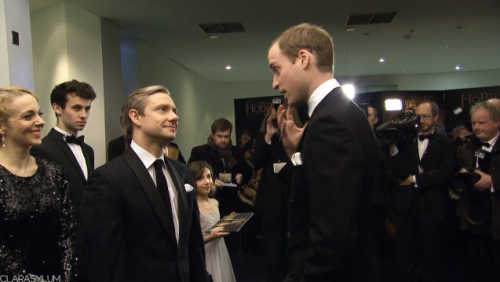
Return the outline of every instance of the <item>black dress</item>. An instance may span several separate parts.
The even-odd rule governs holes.
[[[4,167],[0,165],[0,275],[8,275],[11,280],[13,276],[25,278],[29,275],[35,275],[49,281],[56,277],[57,281],[72,281],[75,271],[76,258],[74,257],[75,243],[74,225],[72,216],[73,212],[69,196],[68,183],[65,179],[64,173],[60,166],[36,157],[38,168],[34,175],[27,177],[15,176]]]

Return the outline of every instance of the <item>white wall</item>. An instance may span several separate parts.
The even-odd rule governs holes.
[[[29,90],[34,91],[33,61],[29,4],[29,0],[0,0],[0,61],[7,63],[2,65],[2,70],[0,70],[0,87],[7,85],[14,85],[21,86]],[[16,45],[12,44],[12,31],[18,32],[20,45]]]
[[[105,19],[101,19],[102,50],[103,66],[105,117],[105,128],[106,144],[111,140],[122,135],[123,133],[121,129],[119,118],[121,114],[121,107],[123,103],[122,92],[121,58],[120,53],[120,29],[115,25]]]
[[[2,87],[10,85],[9,57],[8,50],[9,38],[7,35],[7,24],[5,19],[6,17],[5,0],[0,0],[0,61],[4,65],[0,69],[0,87]]]
[[[123,101],[135,90],[139,88],[139,67],[138,60],[137,41],[131,40],[122,40],[121,43],[121,49],[120,47],[121,55],[122,83],[122,93]]]
[[[33,51],[34,76],[35,80],[35,93],[39,98],[39,102],[43,112],[45,112],[44,118],[46,125],[43,130],[43,135],[47,134],[57,121],[50,102],[50,94],[55,85],[67,80],[69,76],[68,61],[68,56],[66,22],[65,4],[60,4],[31,15]]]
[[[103,63],[101,33],[101,19],[85,10],[76,4],[64,2],[60,4],[31,15],[35,78],[35,91],[41,99],[42,109],[47,113],[45,117],[46,121],[45,134],[56,124],[56,119],[50,104],[50,93],[54,86],[68,80],[74,79],[89,83],[95,90],[97,97],[92,106],[89,119],[86,128],[80,133],[86,136],[85,141],[94,149],[95,157],[95,166],[97,167],[105,163],[106,157],[105,122],[105,100],[103,72]]]

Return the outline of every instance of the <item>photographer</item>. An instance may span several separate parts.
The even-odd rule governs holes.
[[[445,222],[447,210],[448,187],[456,170],[456,146],[452,139],[437,133],[435,129],[435,124],[439,116],[439,108],[434,102],[426,101],[419,104],[416,109],[416,114],[420,116],[420,120],[418,136],[403,144],[398,148],[394,145],[390,146],[395,175],[399,180],[399,185],[395,189],[393,195],[393,203],[397,233],[397,256],[400,281],[413,281],[421,276],[425,276],[425,281],[444,281],[446,256],[444,247]],[[423,266],[423,273],[418,271],[419,265]]]
[[[474,281],[500,281],[500,193],[500,173],[497,168],[500,168],[500,144],[497,140],[499,135],[500,115],[500,110],[490,102],[482,102],[471,107],[470,111],[473,129],[475,136],[458,149],[458,158],[461,169],[456,178],[456,186],[462,186],[460,205],[461,211],[461,226],[463,230],[467,230],[468,242],[470,257],[475,276]]]
[[[278,174],[283,166],[290,161],[283,146],[278,131],[278,126],[276,116],[276,108],[270,107],[266,113],[260,130],[261,134],[258,138],[256,144],[256,148],[252,156],[252,162],[257,170],[262,168],[261,178],[259,184],[255,205],[255,210],[260,216],[263,237],[264,251],[266,262],[268,267],[264,281],[268,282],[275,281],[279,282],[283,280],[286,274],[287,268],[287,259],[286,252],[287,240],[286,236],[287,230],[287,196],[286,185],[278,178]]]

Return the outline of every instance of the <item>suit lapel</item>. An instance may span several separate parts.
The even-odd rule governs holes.
[[[166,211],[165,206],[157,189],[148,171],[144,166],[141,160],[131,148],[128,148],[123,154],[125,159],[134,172],[134,173],[141,184],[141,186],[150,202],[153,208],[161,223],[165,229],[173,243],[177,246],[177,240],[175,234],[175,229],[173,225],[168,223],[168,216]]]
[[[440,146],[438,146],[441,141],[441,136],[437,134],[439,133],[434,132],[435,136],[433,137],[431,141],[429,141],[427,148],[425,151],[424,155],[422,157],[421,163],[424,164],[428,159],[434,155],[435,157],[434,151]],[[418,149],[417,152],[418,154]]]
[[[88,175],[90,176],[94,169],[94,165],[91,161],[91,158],[89,153],[85,146],[82,145],[81,148],[86,162],[87,170]]]
[[[188,211],[187,196],[182,179],[169,158],[165,157],[165,161],[176,190],[177,190],[177,196],[178,206],[177,213],[178,211],[179,231],[179,248],[178,257],[182,254],[186,245],[186,240],[188,236]]]
[[[77,160],[72,151],[64,139],[64,135],[60,133],[53,128],[50,130],[49,135],[54,141],[62,150],[65,153],[72,164],[78,172],[85,183],[87,181],[86,180],[83,172]]]

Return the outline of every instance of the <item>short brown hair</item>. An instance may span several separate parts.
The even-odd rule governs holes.
[[[211,127],[211,131],[214,135],[217,131],[221,132],[225,131],[229,129],[231,134],[232,130],[232,125],[230,121],[228,120],[223,118],[219,118],[213,122]]]
[[[302,23],[288,29],[275,39],[271,45],[272,46],[277,43],[282,53],[293,63],[298,56],[298,54],[301,49],[305,49],[314,54],[317,61],[317,66],[320,71],[333,73],[334,65],[333,40],[326,30],[319,26],[306,23]]]
[[[216,188],[214,182],[214,175],[212,167],[207,163],[204,161],[196,161],[189,164],[188,167],[192,175],[194,180],[196,181],[202,178],[206,167],[210,172],[212,180],[211,190],[209,194],[209,198],[214,196],[216,192]],[[193,188],[195,188],[195,193],[196,191],[196,187]],[[195,185],[196,186],[196,182]]]
[[[133,123],[129,115],[130,110],[134,109],[138,111],[139,114],[143,115],[146,104],[146,100],[149,96],[159,92],[171,95],[166,87],[159,85],[154,85],[138,89],[131,93],[122,106],[121,121],[125,139],[127,146],[132,141],[133,127]]]

